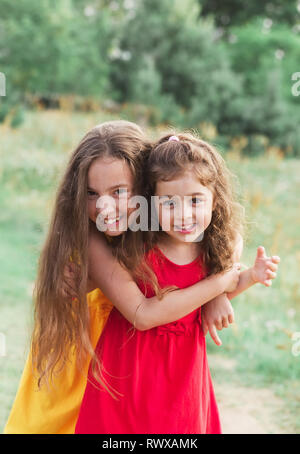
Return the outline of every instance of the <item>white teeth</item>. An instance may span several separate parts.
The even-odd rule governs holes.
[[[110,225],[116,223],[118,221],[119,221],[120,218],[118,217],[119,218],[112,219],[108,219],[104,221],[104,223]]]
[[[195,224],[189,224],[191,225],[183,226],[176,226],[177,229],[184,230],[189,230],[195,226]]]

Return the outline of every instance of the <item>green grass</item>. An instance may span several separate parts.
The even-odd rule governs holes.
[[[241,262],[251,265],[254,260],[257,246],[264,245],[268,255],[277,254],[282,258],[278,275],[271,288],[266,288],[259,284],[233,300],[236,322],[232,327],[219,333],[223,343],[223,347],[217,347],[208,339],[208,353],[217,353],[235,359],[237,365],[234,374],[225,375],[220,379],[229,380],[237,379],[252,387],[259,386],[271,387],[286,403],[288,411],[288,426],[300,433],[300,357],[292,354],[292,333],[300,331],[300,249],[299,226],[300,160],[285,160],[274,154],[251,159],[243,158],[237,153],[229,153],[226,157],[229,167],[238,176],[240,196],[246,208],[249,229]],[[0,357],[0,431],[2,431],[15,395],[28,350],[32,316],[32,286],[35,278],[37,260],[51,210],[55,189],[69,154],[90,127],[107,119],[104,115],[55,112],[28,113],[25,123],[17,131],[0,124],[0,307],[0,332],[6,336],[6,357]]]
[[[299,280],[300,262],[299,209],[300,177],[299,179],[300,160],[283,160],[266,156],[254,159],[234,159],[233,155],[228,161],[230,167],[239,178],[240,184],[240,193],[246,208],[249,230],[241,262],[250,265],[254,262],[257,246],[264,245],[268,255],[279,255],[281,259],[279,270],[271,288],[266,288],[259,283],[232,301],[235,312],[235,324],[231,328],[220,333],[223,344],[220,350],[208,340],[208,352],[213,353],[218,351],[225,355],[236,359],[236,372],[240,380],[249,386],[272,387],[275,393],[285,400],[289,411],[289,427],[300,433],[300,357],[292,354],[293,341],[292,334],[300,331],[300,284]]]

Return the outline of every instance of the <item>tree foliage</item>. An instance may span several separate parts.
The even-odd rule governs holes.
[[[246,2],[243,0],[199,0],[199,4],[201,5],[201,13],[204,17],[210,15],[214,17],[216,24],[223,27],[230,27],[234,25],[243,25],[258,17],[268,18],[277,23],[285,23],[289,25],[294,25],[299,23],[298,6],[299,2],[296,0],[253,0]]]
[[[0,71],[5,74],[7,83],[7,96],[0,99],[0,121],[10,114],[16,126],[21,119],[20,111],[27,93],[47,97],[73,94],[92,97],[99,101],[110,99],[116,102],[148,107],[152,111],[151,122],[162,122],[182,127],[197,128],[204,123],[212,123],[221,137],[265,135],[274,143],[286,148],[291,147],[299,154],[299,98],[292,96],[292,74],[300,70],[298,66],[300,61],[299,2],[278,0],[245,2],[238,0],[223,1],[211,0],[39,0],[0,0]]]

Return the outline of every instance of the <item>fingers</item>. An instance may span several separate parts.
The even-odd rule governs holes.
[[[222,320],[219,320],[215,322],[215,325],[218,330],[222,330],[224,328],[228,328],[230,324],[234,322],[234,315],[233,313],[226,316],[222,317]]]
[[[276,264],[280,262],[276,262],[275,260],[275,262],[270,259],[270,261],[269,259],[266,263],[269,269],[273,271],[277,271],[278,269],[278,265]]]
[[[228,318],[224,318],[222,321],[222,328],[228,328]]]
[[[76,293],[76,291],[74,287],[74,281],[70,279],[66,278],[65,278],[61,289],[62,295],[65,297],[72,297],[77,296]]]
[[[278,256],[272,256],[271,259],[273,263],[279,263],[280,261],[280,257]]]
[[[206,335],[208,331],[208,326],[205,320],[202,318],[202,327],[204,336],[206,336]]]
[[[234,323],[234,314],[232,313],[233,314],[229,314],[228,317],[228,321],[230,324]]]
[[[214,323],[214,327],[215,326],[217,330],[220,330],[218,331],[222,330],[223,326],[223,322],[222,319],[218,319],[220,320],[216,320]]]
[[[73,279],[77,278],[80,273],[81,270],[79,266],[74,263],[70,262],[66,264],[64,268],[64,275],[66,278]]]
[[[263,246],[259,246],[257,249],[257,256],[260,257],[265,257],[265,248]]]
[[[230,324],[234,322],[234,315],[233,313],[228,315],[228,317],[224,317],[220,320],[216,320],[213,324],[207,324],[204,320],[203,325],[203,330],[205,336],[209,330],[210,335],[212,339],[216,345],[221,346],[222,342],[217,333],[217,330],[221,330],[224,328],[228,328]]]
[[[263,246],[259,246],[257,249],[257,253],[258,257],[265,258],[267,258],[266,254],[265,249]],[[274,264],[278,264],[280,261],[280,257],[278,256],[274,256],[270,257],[270,259]]]
[[[272,280],[265,280],[263,284],[267,287],[270,287],[272,284]]]
[[[267,278],[274,279],[276,278],[276,273],[271,271],[272,270],[267,270],[266,273]]]
[[[217,346],[221,346],[222,344],[222,342],[217,333],[215,325],[210,325],[209,329],[210,335],[212,339]]]
[[[226,317],[225,316],[222,320],[222,327],[224,328],[228,328],[229,324],[228,326],[228,318]]]
[[[278,265],[270,261],[269,261],[265,264],[269,267],[267,268],[274,272],[277,271],[278,267]]]

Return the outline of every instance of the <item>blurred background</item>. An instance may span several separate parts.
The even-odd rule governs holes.
[[[194,129],[205,139],[216,145],[239,182],[238,189],[240,199],[246,209],[247,231],[242,261],[250,267],[254,261],[257,247],[263,244],[268,255],[278,255],[282,258],[278,275],[270,289],[258,284],[234,300],[235,324],[219,333],[224,345],[217,347],[208,339],[209,360],[225,433],[300,433],[300,239],[299,235],[300,145],[300,0],[251,0],[113,0],[0,0],[0,67],[2,87],[0,102],[0,428],[2,432],[14,398],[27,355],[32,324],[32,293],[38,257],[47,227],[57,184],[70,154],[89,128],[105,120],[122,118],[138,122],[153,138],[169,127]]]

